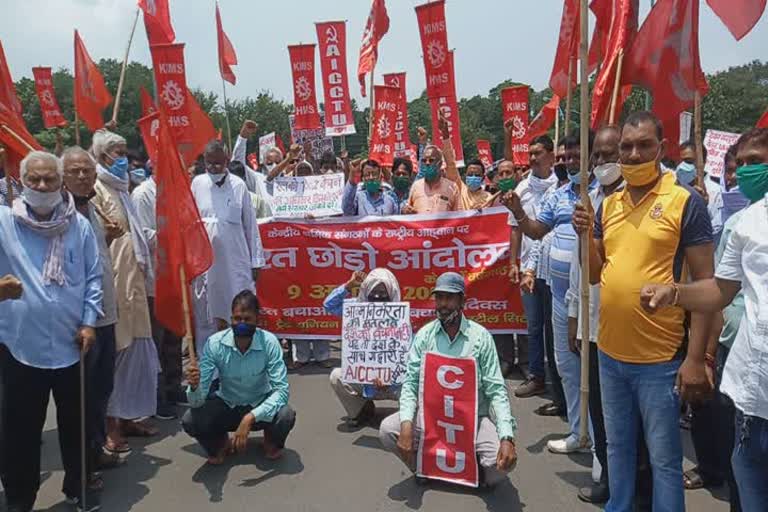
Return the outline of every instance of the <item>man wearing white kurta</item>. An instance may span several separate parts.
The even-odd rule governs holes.
[[[227,171],[228,158],[223,144],[218,141],[211,141],[206,148],[204,155],[207,174],[197,176],[192,183],[192,191],[210,240],[214,255],[212,267],[194,282],[194,303],[196,331],[196,346],[200,354],[208,337],[218,330],[226,328],[229,323],[232,299],[242,290],[254,290],[259,270],[265,262],[255,214],[245,183],[239,179],[231,179]]]

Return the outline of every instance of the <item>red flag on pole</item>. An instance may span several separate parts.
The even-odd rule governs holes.
[[[217,134],[213,123],[208,114],[200,106],[191,91],[187,88],[187,100],[189,107],[189,114],[191,123],[194,128],[191,143],[191,147],[184,157],[186,162],[191,162],[203,153],[205,147]]]
[[[768,128],[768,110],[766,110],[766,111],[761,117],[758,121],[756,125],[756,128]]]
[[[356,133],[352,111],[346,61],[346,22],[334,22],[316,23],[318,41],[324,93],[325,122],[326,136],[335,136],[350,135]]]
[[[449,90],[451,92],[450,96],[430,98],[430,102],[432,121],[433,137],[438,140],[440,136],[439,123],[439,111],[441,111],[448,123],[450,137],[452,146],[454,150],[456,159],[456,163],[458,167],[464,166],[464,156],[460,130],[460,115],[455,85],[454,60],[454,51],[450,51],[448,55],[448,72],[451,84]]]
[[[742,39],[756,25],[763,13],[766,7],[766,0],[707,0],[707,3],[710,7],[726,26],[735,38],[738,40]]]
[[[218,2],[216,4],[216,18],[219,64],[220,71],[222,78],[233,85],[236,85],[236,78],[231,68],[232,65],[237,65],[237,57],[233,45],[224,31],[222,25]]]
[[[699,0],[660,0],[652,9],[635,38],[629,52],[625,57],[622,84],[639,85],[651,91],[654,99],[653,110],[660,119],[674,121],[679,125],[679,113],[693,106],[696,90],[703,96],[707,93],[708,85],[700,64],[699,53],[698,23],[699,19]]]
[[[144,22],[150,46],[157,44],[172,44],[175,40],[175,33],[171,21],[168,0],[139,0],[138,5],[144,13]]]
[[[152,97],[146,89],[142,85],[140,88],[140,98],[142,113],[142,117],[146,116],[153,112],[157,111],[157,108]]]
[[[155,163],[157,162],[158,128],[159,130],[159,116],[158,112],[154,111],[137,120],[137,124],[143,141],[146,152],[150,159]]]
[[[295,124],[295,130],[308,130],[321,128],[321,124],[316,97],[315,83],[314,44],[306,44],[304,45],[294,45],[288,47],[291,65],[294,90]]]
[[[75,30],[74,40],[75,48],[75,76],[74,97],[75,109],[88,128],[93,132],[104,126],[103,111],[112,101],[112,97],[105,85],[103,77],[99,70],[89,55],[77,30]]]
[[[406,72],[400,72],[398,73],[392,73],[383,75],[385,85],[399,88],[400,92],[400,100],[398,106],[398,110],[397,121],[395,127],[395,156],[397,157],[409,155],[411,145],[409,137],[408,108],[406,90]]]
[[[494,160],[493,158],[489,140],[477,140],[476,143],[478,158],[483,164],[486,170],[492,166]]]
[[[502,90],[501,95],[503,114],[503,122],[506,123],[511,120],[513,124],[512,139],[511,139],[513,150],[513,162],[517,165],[527,165],[529,160],[528,150],[529,102],[529,88],[526,84],[521,86],[509,87]]]
[[[576,64],[578,57],[580,31],[579,26],[579,0],[564,0],[557,50],[549,84],[554,93],[561,97],[566,97],[569,89],[573,88],[576,84],[577,71]],[[568,78],[569,68],[571,66],[571,79],[569,84]]]
[[[375,100],[374,105],[373,130],[370,147],[369,158],[376,160],[381,166],[391,166],[393,162],[396,142],[395,133],[395,128],[400,97],[400,88],[379,85],[374,87]]]
[[[44,125],[47,129],[67,126],[67,121],[63,116],[59,107],[55,94],[52,78],[52,72],[50,67],[36,67],[32,69],[35,85],[36,93],[39,100]]]
[[[591,125],[594,130],[610,118],[610,108],[618,70],[620,55],[628,51],[637,32],[638,20],[638,0],[617,0],[615,5],[616,9],[613,18],[607,50],[603,57],[601,70],[596,80],[592,95]],[[615,108],[619,112],[626,97],[632,91],[631,90],[623,90],[621,95],[617,96]]]
[[[449,72],[447,30],[445,15],[445,5],[444,0],[440,0],[415,7],[420,32],[426,79],[428,97],[446,97],[451,95],[452,84]]]
[[[546,134],[547,132],[552,126],[556,118],[559,107],[560,98],[556,95],[553,95],[549,102],[543,106],[541,110],[531,122],[528,127],[527,139],[530,141],[539,136]]]
[[[17,95],[13,79],[9,70],[8,64],[4,52],[1,40],[0,43],[0,105],[10,114],[17,116],[22,121],[22,105]]]
[[[371,10],[367,21],[365,30],[363,34],[359,56],[358,69],[358,78],[360,83],[362,96],[366,97],[366,92],[365,75],[373,71],[378,55],[378,45],[383,36],[388,32],[390,23],[384,0],[373,0]]]
[[[589,47],[589,52],[588,61],[590,72],[605,58],[608,53],[608,41],[612,25],[613,9],[614,0],[592,0],[589,7],[595,16],[596,20],[592,40]]]
[[[172,133],[168,120],[161,110],[159,126],[157,161],[155,177],[157,188],[157,261],[155,310],[157,321],[180,337],[186,332],[181,290],[182,284],[179,270],[183,267],[188,282],[204,273],[212,265],[213,255],[209,239],[190,188],[190,182],[186,171],[177,151],[177,142],[173,140]]]

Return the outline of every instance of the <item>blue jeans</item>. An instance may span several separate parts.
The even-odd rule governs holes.
[[[765,510],[768,505],[768,420],[760,417],[744,415],[737,407],[735,422],[735,445],[732,457],[732,466],[735,479],[737,483],[742,511],[756,511]]]
[[[568,323],[567,308],[564,295],[560,296],[556,293],[561,289],[557,286],[557,280],[553,278],[552,291],[552,318],[555,358],[558,372],[561,378],[565,397],[570,434],[574,439],[578,439],[580,428],[580,395],[581,361],[579,356],[570,351],[568,340]]]
[[[549,294],[550,292],[544,281],[536,279],[533,293],[521,293],[523,305],[527,320],[528,332],[528,344],[529,372],[532,376],[543,379],[545,378],[545,330],[546,314],[545,310],[546,302],[544,294]],[[551,336],[551,331],[546,334]]]
[[[599,350],[600,376],[607,444],[610,499],[604,510],[611,512],[627,512],[632,510],[634,500],[637,459],[638,419],[642,422],[646,443],[648,447],[653,477],[653,512],[685,512],[682,466],[683,453],[679,424],[680,400],[674,389],[675,381],[681,360],[650,364],[635,364],[620,362]]]

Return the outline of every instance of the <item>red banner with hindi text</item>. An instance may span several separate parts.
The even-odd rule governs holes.
[[[326,136],[335,136],[350,135],[356,133],[352,111],[349,88],[346,60],[346,30],[345,21],[316,23],[324,92],[325,128]]]
[[[36,93],[40,103],[41,111],[45,128],[50,129],[50,128],[67,126],[67,122],[62,114],[55,95],[55,91],[53,86],[52,71],[50,67],[36,67],[32,69],[35,85]]]
[[[454,358],[428,351],[423,357],[420,378],[418,415],[422,433],[419,440],[416,475],[446,481],[477,488],[479,481],[479,469],[475,452],[475,443],[478,425],[477,374],[477,364],[475,358]]]
[[[512,136],[513,162],[517,165],[527,165],[529,161],[528,147],[529,105],[529,89],[527,85],[506,88],[501,91],[501,97],[503,116],[503,122],[512,121]]]
[[[401,72],[397,73],[383,74],[384,85],[400,88],[400,100],[398,106],[397,121],[395,125],[395,157],[400,157],[411,156],[411,146],[409,132],[408,113],[408,109],[406,87],[406,72]]]
[[[445,0],[440,0],[415,7],[421,40],[426,79],[428,98],[449,97],[454,91],[452,66],[449,61],[450,54],[447,37],[447,26],[445,16]]]
[[[374,89],[374,110],[373,127],[370,146],[369,158],[376,160],[381,166],[391,166],[394,160],[396,139],[395,132],[400,95],[400,89],[393,87],[376,85]]]
[[[507,277],[509,269],[509,238],[508,211],[500,207],[484,210],[374,218],[341,217],[316,220],[266,221],[260,224],[261,239],[266,253],[267,265],[260,275],[258,293],[262,309],[260,320],[262,327],[282,337],[301,339],[339,339],[341,331],[341,319],[328,314],[323,307],[323,301],[332,290],[346,282],[354,270],[368,271],[378,267],[390,269],[399,281],[403,301],[410,302],[413,333],[436,316],[431,292],[438,276],[449,270],[464,274],[467,285],[465,315],[495,333],[527,332],[519,289],[511,284]]]
[[[294,91],[295,125],[295,129],[315,129],[322,128],[317,104],[315,84],[314,43],[306,45],[294,45],[288,47],[290,59]]]

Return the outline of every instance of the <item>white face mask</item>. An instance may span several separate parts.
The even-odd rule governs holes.
[[[272,171],[276,166],[278,164],[273,163],[269,163],[265,166],[268,171]]]
[[[616,182],[621,176],[621,166],[617,163],[606,163],[594,168],[594,174],[600,184],[604,186],[610,185]]]
[[[22,196],[23,201],[36,213],[43,215],[47,215],[54,211],[57,206],[62,203],[63,197],[60,190],[52,192],[40,192],[23,185]]]

